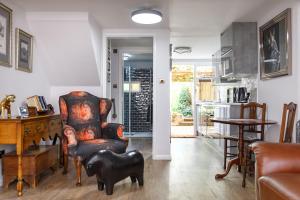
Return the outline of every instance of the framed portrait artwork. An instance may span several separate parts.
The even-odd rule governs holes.
[[[291,9],[289,8],[284,11],[264,25],[260,27],[260,76],[262,80],[270,79],[276,77],[287,75],[291,75],[292,71],[292,45],[291,22]]]
[[[12,51],[11,47],[12,43],[12,10],[4,5],[5,4],[0,3],[0,65],[2,66],[11,67],[12,59],[11,60]]]
[[[29,34],[18,28],[16,28],[16,69],[19,70],[31,73],[32,71],[33,43],[33,36]]]

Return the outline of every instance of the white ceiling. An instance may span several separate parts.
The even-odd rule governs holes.
[[[171,41],[174,46],[190,46],[193,50],[192,54],[185,55],[174,54],[172,58],[182,59],[209,58],[213,53],[219,49],[219,39],[220,33],[234,21],[257,21],[267,8],[280,2],[285,1],[298,1],[296,0],[50,0],[12,0],[29,12],[88,12],[99,24],[104,29],[156,29],[161,28],[170,29],[171,35]],[[153,8],[162,12],[163,16],[163,22],[153,25],[139,25],[131,21],[130,15],[133,10],[146,7]]]
[[[77,11],[89,11],[103,28],[170,28],[172,36],[184,36],[215,35],[221,32],[233,21],[255,21],[257,17],[256,13],[261,10],[270,3],[274,4],[275,3],[283,0],[50,0],[13,0],[28,11],[45,11],[54,12]],[[139,25],[132,22],[130,18],[131,11],[144,7],[150,7],[159,10],[163,13],[163,22],[155,25]]]
[[[258,13],[264,9],[269,3],[273,4],[282,0],[173,0],[170,6],[169,16],[170,20],[169,25],[173,36],[182,36],[186,37],[195,36],[206,36],[219,35],[228,26],[234,21],[257,21]]]

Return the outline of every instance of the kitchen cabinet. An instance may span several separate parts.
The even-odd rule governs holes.
[[[218,71],[222,71],[221,77],[234,78],[241,78],[255,76],[258,72],[258,51],[257,28],[257,22],[233,22],[221,35],[221,57],[220,62],[222,63],[218,66],[222,68]],[[214,59],[218,60],[217,58]]]

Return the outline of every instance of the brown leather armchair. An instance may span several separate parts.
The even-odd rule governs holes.
[[[128,139],[123,137],[123,130],[124,126],[122,124],[112,123],[107,123],[107,117],[112,105],[111,100],[104,98],[100,98],[83,91],[75,91],[59,97],[60,113],[64,128],[64,132],[62,141],[64,154],[64,173],[67,173],[68,165],[68,156],[73,157],[76,170],[77,180],[76,185],[81,185],[81,174],[82,162],[92,154],[101,150],[110,150],[116,153],[125,153],[128,143]]]
[[[274,143],[266,143],[259,142],[252,144],[252,150],[254,151],[256,160],[255,166],[256,172],[255,170],[256,190],[257,200],[295,200],[300,199],[300,191],[299,187],[300,183],[300,144]]]

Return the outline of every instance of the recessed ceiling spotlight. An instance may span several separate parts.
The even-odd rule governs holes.
[[[158,23],[162,21],[162,13],[156,10],[148,9],[144,9],[140,10],[137,10],[132,12],[131,17],[132,21],[136,22],[134,23],[145,24],[154,24]]]

